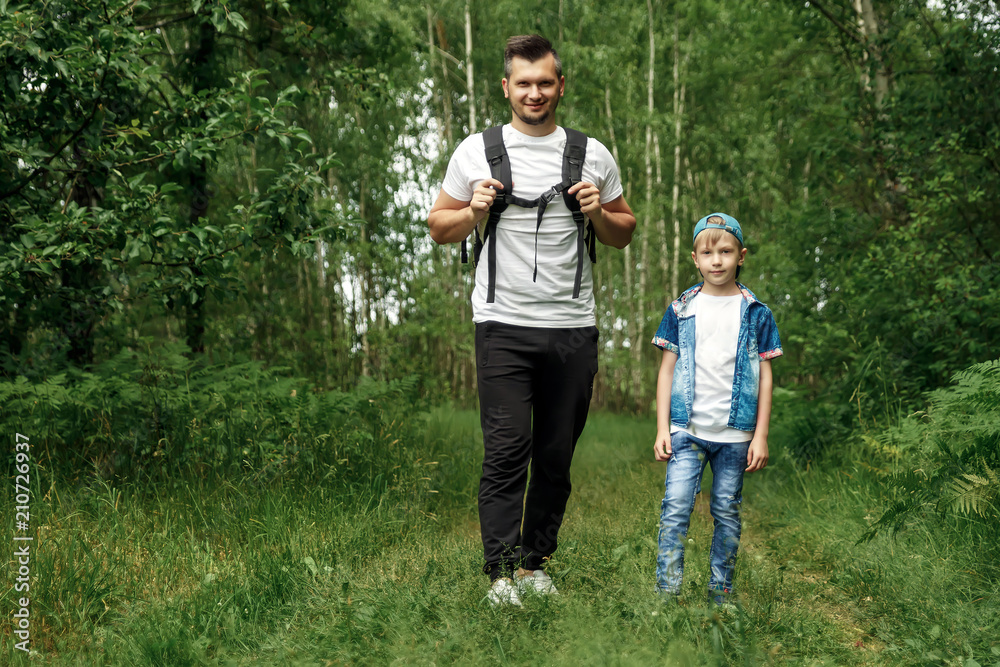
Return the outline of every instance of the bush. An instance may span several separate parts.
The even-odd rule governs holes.
[[[145,477],[168,480],[180,471],[222,475],[240,471],[263,481],[290,474],[349,486],[361,485],[383,487],[393,483],[386,470],[401,476],[418,456],[408,451],[422,435],[412,415],[424,409],[418,380],[413,377],[390,382],[365,381],[346,392],[313,392],[305,380],[284,375],[285,370],[253,361],[226,366],[210,366],[189,358],[186,346],[177,343],[124,351],[89,372],[66,372],[35,384],[22,377],[0,383],[0,423],[8,433],[19,432],[29,437],[38,464],[70,479],[90,471],[104,479]]]
[[[1000,359],[975,365],[956,374],[953,386],[928,393],[928,410],[915,413],[873,439],[880,446],[898,452],[902,462],[899,469],[884,478],[891,505],[861,539],[869,540],[884,529],[900,530],[918,512],[932,510],[942,514],[958,514],[986,535],[1000,536]]]

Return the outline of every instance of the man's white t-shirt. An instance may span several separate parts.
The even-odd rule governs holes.
[[[585,256],[579,298],[572,298],[578,259],[577,242],[578,230],[562,198],[558,196],[549,203],[537,234],[537,279],[533,283],[532,276],[535,263],[537,208],[527,209],[511,204],[501,216],[495,237],[487,239],[476,275],[476,283],[472,298],[474,322],[492,321],[521,326],[555,328],[592,326],[596,324],[591,263]],[[545,137],[526,136],[507,123],[502,131],[511,169],[514,194],[525,199],[534,199],[561,181],[566,132],[560,127]],[[460,201],[471,201],[475,187],[491,175],[481,132],[466,138],[452,156],[442,187],[447,194]],[[597,140],[589,137],[581,179],[598,187],[602,205],[623,194],[617,167],[608,149]],[[487,303],[488,277],[488,245],[497,242],[495,303]]]
[[[743,295],[713,296],[700,292],[689,302],[695,318],[695,391],[688,428],[673,427],[672,431],[684,431],[696,437],[706,441],[741,443],[752,439],[753,433],[730,428],[728,424],[732,400]]]

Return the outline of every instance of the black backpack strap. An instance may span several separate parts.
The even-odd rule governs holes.
[[[564,182],[574,184],[582,180],[582,172],[585,159],[588,139],[585,133],[569,128],[564,128],[567,140],[564,150],[562,175]],[[579,204],[573,196],[563,194],[567,199],[567,206],[574,210],[579,210]],[[570,204],[568,200],[572,200],[575,204]]]
[[[538,234],[544,213],[549,203],[563,192],[568,187],[565,182],[561,182],[548,190],[539,197],[535,202],[538,208],[536,219],[536,226],[534,242],[534,246],[533,283],[537,278],[537,248]]]
[[[502,183],[504,187],[502,195],[512,195],[512,179],[510,165],[502,135],[502,126],[494,126],[483,131],[486,158],[490,166],[491,176]],[[499,197],[495,200],[492,209],[499,208],[501,212],[506,209],[508,203],[506,197]]]
[[[490,209],[482,239],[480,240],[477,227],[476,235],[475,262],[478,263],[482,248],[488,238],[493,237],[493,241],[489,246],[487,260],[488,284],[487,303],[495,302],[496,280],[496,229],[502,213],[507,208],[512,197],[512,179],[509,160],[502,136],[502,126],[495,126],[483,131],[486,158],[490,166],[491,176],[503,184],[503,190],[497,194]]]
[[[565,128],[567,140],[563,156],[562,181],[534,200],[527,200],[514,195],[509,159],[502,139],[502,125],[485,129],[483,133],[486,158],[490,166],[491,176],[503,184],[503,192],[498,192],[490,209],[483,234],[481,239],[477,225],[474,252],[474,262],[478,265],[483,246],[488,238],[493,237],[487,253],[488,290],[487,303],[495,303],[496,279],[496,231],[502,213],[511,204],[526,208],[538,207],[535,240],[535,263],[532,280],[537,279],[537,236],[546,207],[550,201],[561,194],[565,203],[571,212],[578,231],[577,247],[578,263],[574,284],[573,299],[580,298],[583,264],[588,256],[592,262],[596,261],[595,235],[592,224],[582,212],[577,198],[567,193],[568,188],[582,180],[582,172],[586,154],[587,136],[582,132]],[[467,261],[467,252],[463,240],[463,262]]]
[[[583,265],[588,256],[592,262],[596,262],[596,249],[593,226],[580,209],[580,204],[575,195],[568,194],[568,189],[582,180],[582,171],[586,155],[587,137],[583,132],[564,127],[567,138],[563,156],[562,179],[562,193],[565,204],[571,212],[578,231],[577,247],[578,263],[574,284],[573,299],[579,298],[581,288]]]

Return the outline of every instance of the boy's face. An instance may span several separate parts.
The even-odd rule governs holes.
[[[736,269],[743,264],[746,253],[746,248],[740,249],[738,242],[732,235],[728,234],[713,244],[709,244],[700,234],[695,244],[695,249],[692,253],[692,257],[696,266],[704,279],[703,291],[710,295],[726,295],[738,293],[736,286]]]

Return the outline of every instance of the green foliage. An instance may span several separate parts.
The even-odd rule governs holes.
[[[159,19],[158,11],[147,3],[123,2],[34,2],[0,12],[0,58],[9,74],[0,90],[0,256],[0,305],[3,309],[3,372],[45,375],[69,365],[83,368],[98,359],[97,338],[133,308],[154,305],[191,321],[187,339],[200,350],[204,303],[209,296],[222,300],[243,290],[237,273],[245,263],[284,245],[297,257],[311,255],[313,241],[332,230],[331,217],[318,215],[311,203],[323,184],[320,175],[336,163],[315,151],[311,135],[292,118],[303,91],[293,84],[276,89],[267,70],[241,66],[222,73],[219,41],[231,31],[246,31],[246,19],[226,3],[194,3],[193,13],[180,15],[193,24],[188,37],[192,46],[182,67],[168,67],[160,56],[171,49],[166,33],[142,25]],[[253,186],[234,192],[217,184],[214,173],[237,149],[274,151],[275,158],[253,174]],[[44,355],[32,354],[35,344],[46,339],[53,341]]]
[[[802,118],[803,125],[794,132],[796,146],[788,149],[812,167],[812,175],[802,181],[808,189],[808,201],[792,202],[788,223],[794,255],[789,269],[802,277],[800,289],[791,287],[795,344],[789,350],[797,361],[797,377],[812,380],[823,395],[858,403],[862,423],[884,422],[887,415],[878,397],[889,396],[906,410],[916,409],[923,393],[944,384],[952,374],[970,364],[998,356],[995,342],[1000,339],[997,213],[1000,208],[1000,137],[996,129],[1000,32],[990,17],[995,15],[995,2],[943,3],[937,9],[906,1],[878,5],[880,61],[860,53],[861,45],[825,19],[807,25],[857,67],[838,73],[840,88],[822,103]],[[889,87],[881,105],[873,89],[880,67],[888,69]],[[877,357],[879,372],[859,384],[857,368]],[[853,28],[856,17],[841,16]]]
[[[254,361],[209,367],[189,359],[189,350],[181,343],[156,346],[148,345],[140,350],[124,351],[90,371],[61,374],[35,384],[22,377],[0,383],[0,399],[4,406],[0,423],[11,432],[27,433],[45,453],[44,465],[53,473],[68,478],[86,477],[88,470],[102,478],[167,480],[185,470],[216,476],[239,472],[248,473],[261,483],[288,475],[309,479],[321,478],[346,489],[358,484],[384,488],[400,483],[413,466],[403,453],[414,443],[412,419],[422,406],[419,383],[412,377],[386,383],[364,382],[351,392],[314,392],[306,381]]]
[[[998,35],[988,0],[927,6],[900,0],[877,5],[877,43],[864,45],[859,18],[844,4],[830,17],[811,4],[700,2],[651,7],[636,1],[598,10],[578,1],[525,13],[517,3],[501,2],[471,10],[472,55],[466,56],[463,3],[340,3],[330,6],[256,0],[161,2],[8,2],[0,13],[0,58],[7,74],[0,91],[0,365],[7,378],[23,375],[32,381],[106,360],[145,336],[185,339],[218,362],[233,353],[289,367],[325,388],[351,386],[364,376],[385,380],[418,372],[438,394],[468,404],[474,386],[468,301],[470,277],[453,248],[430,248],[423,219],[449,153],[468,131],[472,101],[479,128],[509,117],[499,86],[502,45],[508,33],[540,31],[558,41],[568,81],[559,117],[617,150],[626,193],[641,222],[629,254],[602,251],[595,277],[603,360],[595,399],[601,404],[646,411],[654,387],[655,352],[647,342],[667,299],[673,247],[672,186],[679,188],[680,282],[697,280],[685,258],[690,222],[708,209],[727,209],[746,223],[751,247],[745,281],[775,311],[786,345],[776,378],[838,405],[817,411],[844,423],[842,402],[859,409],[861,423],[881,423],[968,364],[997,355],[1000,274],[996,254],[1000,136],[996,128]],[[884,98],[876,99],[872,82],[884,66],[890,78]],[[652,112],[645,103],[650,54],[655,76]],[[659,153],[651,156],[646,129],[659,139]],[[657,182],[647,198],[646,159]],[[679,90],[673,81],[675,27]],[[878,401],[891,386],[894,405]]]
[[[1000,359],[973,366],[955,375],[953,386],[930,392],[928,410],[909,417],[896,426],[886,430],[874,439],[885,448],[894,450],[901,458],[900,471],[885,476],[885,485],[891,505],[861,538],[868,541],[889,527],[896,533],[923,510],[959,513],[995,535],[1000,527],[1000,417]]]
[[[850,405],[810,399],[801,392],[794,392],[780,387],[775,389],[775,406],[772,421],[785,444],[785,448],[798,464],[806,467],[817,462],[838,462],[851,456],[844,448],[844,443],[850,441],[852,413]]]

